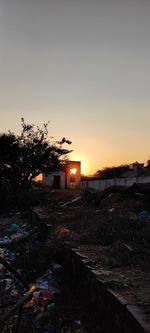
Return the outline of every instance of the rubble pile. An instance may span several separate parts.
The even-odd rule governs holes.
[[[74,317],[73,310],[70,314],[69,304],[64,306],[64,293],[62,284],[63,273],[62,266],[54,261],[45,259],[47,262],[47,269],[45,270],[45,265],[39,260],[40,256],[40,249],[39,252],[39,259],[37,254],[39,249],[45,247],[44,240],[40,241],[40,233],[37,227],[34,227],[27,222],[16,216],[16,223],[11,219],[1,219],[0,230],[0,311],[0,331],[3,333],[24,333],[28,332],[51,333],[85,333],[80,317]],[[44,270],[42,276],[38,275]],[[37,251],[34,252],[36,246]],[[28,255],[28,261],[26,259]],[[44,264],[44,256],[43,261]]]
[[[82,201],[78,207],[68,207],[67,212],[63,210],[63,215],[60,215],[61,227],[59,223],[59,229],[62,227],[68,229],[68,236],[70,234],[70,241],[73,246],[84,244],[88,246],[93,245],[101,245],[109,248],[109,256],[114,256],[118,258],[118,263],[127,264],[134,264],[148,269],[149,265],[150,247],[149,249],[150,237],[150,202],[148,197],[140,193],[131,194],[112,193],[102,198],[102,194],[98,192],[89,191],[82,197]]]
[[[126,298],[136,302],[146,313],[150,313],[150,306],[148,297],[150,278],[150,266],[149,262],[150,250],[149,246],[150,240],[150,205],[149,190],[145,189],[141,192],[136,192],[137,188],[127,189],[108,189],[105,193],[101,193],[88,190],[84,193],[53,191],[41,194],[41,205],[36,208],[39,218],[39,223],[29,223],[29,218],[23,219],[21,213],[13,213],[13,217],[1,218],[0,223],[0,327],[2,333],[33,333],[85,333],[85,326],[86,319],[84,320],[86,304],[83,309],[76,295],[72,295],[69,289],[65,287],[63,272],[60,262],[54,255],[56,247],[74,248],[78,247],[87,257],[88,264],[94,269],[98,270],[102,277],[110,288],[118,291]],[[40,217],[45,221],[45,225],[41,222]],[[89,332],[87,325],[86,332]]]

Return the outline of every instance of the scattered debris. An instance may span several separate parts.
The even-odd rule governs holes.
[[[143,219],[146,220],[144,219],[149,220],[150,220],[150,212],[145,210],[144,210],[140,212],[138,216],[141,220]]]
[[[72,200],[67,202],[60,205],[61,208],[64,208],[68,206],[69,205],[71,205],[79,201],[79,199],[80,201],[82,197],[80,196],[76,197],[78,198],[72,199]]]
[[[32,297],[32,295],[35,289],[32,288],[32,290],[29,290],[15,305],[2,317],[0,321],[0,325],[1,325],[9,319],[14,313],[15,312],[16,312],[19,307],[20,309],[20,305],[21,307],[25,302],[29,301]]]
[[[54,261],[49,261],[49,267],[42,276],[38,277],[38,268],[36,268],[35,262],[37,261],[41,271],[42,269],[40,262],[40,256],[36,256],[36,250],[41,245],[41,241],[38,240],[39,236],[38,228],[26,223],[22,224],[8,223],[1,230],[2,239],[0,245],[0,297],[0,325],[2,333],[8,333],[13,332],[17,333],[21,332],[24,333],[28,331],[32,332],[43,333],[71,332],[72,333],[80,332],[85,333],[83,329],[77,328],[77,322],[75,326],[74,319],[67,318],[69,312],[63,304],[64,302],[64,295],[61,301],[61,292],[62,266],[58,263]],[[26,232],[28,236],[20,244],[18,241],[18,237]],[[28,265],[32,259],[26,260],[27,256],[35,259],[31,264],[28,269]],[[24,263],[19,270],[18,263]],[[50,223],[49,234],[53,227]],[[63,316],[67,319],[62,320]],[[16,241],[14,243],[14,235]],[[6,243],[3,242],[5,238]],[[35,279],[30,282],[29,280]],[[28,276],[26,275],[28,270]]]
[[[16,277],[23,285],[26,289],[28,289],[28,285],[27,283],[20,274],[6,259],[1,256],[0,257],[0,261],[6,269]]]
[[[87,256],[88,265],[103,275],[109,288],[119,291],[123,296],[138,300],[139,304],[144,304],[146,311],[150,314],[150,304],[148,299],[150,278],[150,266],[149,262],[150,250],[149,246],[150,240],[150,192],[149,188],[139,186],[121,189],[117,187],[108,189],[104,193],[91,191],[85,194],[73,196],[72,192],[68,192],[66,197],[58,191],[53,191],[51,198],[48,191],[46,201],[43,194],[42,205],[37,210],[40,214],[38,223],[24,221],[20,221],[22,215],[13,213],[16,218],[3,218],[0,225],[0,317],[3,323],[3,333],[17,332],[46,333],[85,333],[81,317],[69,307],[66,309],[66,299],[62,290],[62,267],[56,262],[52,262],[50,255],[54,248],[63,245],[73,247],[79,247]],[[29,301],[27,296],[32,286],[36,288],[30,294]],[[46,243],[48,251],[43,250]]]

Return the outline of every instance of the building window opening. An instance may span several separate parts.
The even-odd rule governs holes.
[[[77,171],[77,169],[75,168],[71,168],[70,171],[70,175],[76,175]]]

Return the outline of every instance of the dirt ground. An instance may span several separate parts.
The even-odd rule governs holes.
[[[70,248],[78,248],[81,252],[87,256],[87,262],[90,267],[96,271],[100,278],[104,281],[106,286],[121,295],[131,304],[137,305],[142,311],[144,320],[150,324],[150,263],[149,259],[150,255],[150,198],[148,194],[116,192],[108,194],[102,197],[101,193],[92,191],[68,190],[63,191],[35,189],[34,196],[36,199],[36,205],[35,209],[43,216],[49,229],[46,242],[48,247],[59,247],[64,244]],[[6,227],[11,223],[20,223],[22,229],[25,223],[25,229],[28,233],[28,228],[25,221],[29,218],[29,210],[22,212],[10,212],[9,217],[1,214],[0,225],[1,237],[3,238]],[[41,245],[42,239],[35,240],[31,233],[30,243],[28,246],[29,253],[33,242],[35,254],[36,252],[36,246]],[[19,245],[21,259],[23,256],[22,268],[27,264],[27,256],[23,257],[24,247]],[[44,265],[43,260],[43,254],[38,252],[39,260],[39,264]],[[17,248],[17,257],[19,261],[19,251]]]
[[[50,237],[57,243],[65,243],[70,247],[77,248],[88,257],[88,265],[97,271],[101,279],[105,282],[107,287],[122,295],[131,304],[137,305],[142,311],[144,320],[150,323],[150,263],[149,259],[150,255],[150,203],[149,196],[138,193],[130,194],[114,193],[109,195],[102,200],[100,198],[100,194],[92,191],[85,192],[75,191],[71,191],[59,192],[55,191],[50,194],[48,204],[42,208],[47,216],[48,222],[55,226]],[[71,203],[72,198],[78,198],[77,202]],[[63,206],[63,202],[68,202],[68,205]]]

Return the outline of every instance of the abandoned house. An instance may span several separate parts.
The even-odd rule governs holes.
[[[42,176],[42,180],[41,182],[43,186],[49,186],[55,189],[72,188],[78,188],[80,187],[81,179],[81,162],[79,161],[66,161],[64,171],[54,172],[50,174],[43,174]]]

